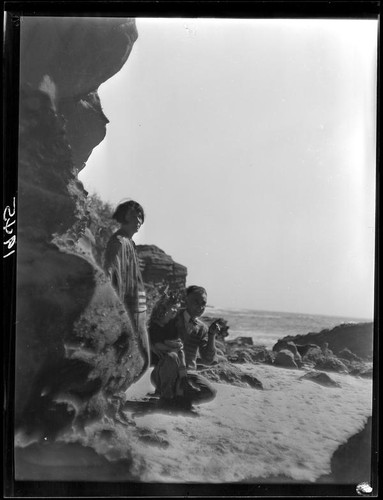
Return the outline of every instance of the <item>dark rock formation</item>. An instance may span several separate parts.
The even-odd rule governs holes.
[[[294,359],[294,355],[290,350],[286,349],[281,349],[283,350],[278,351],[274,361],[274,365],[277,366],[287,368],[298,368],[298,366],[295,361]]]
[[[260,345],[254,345],[251,337],[237,337],[233,339],[227,339],[229,326],[227,324],[222,333],[216,337],[216,344],[219,354],[232,363],[268,363],[272,365],[275,355],[264,346]],[[209,326],[210,322],[205,320],[205,317],[202,318]]]
[[[372,364],[373,351],[372,336],[373,332],[372,323],[362,323],[358,324],[343,324],[336,327],[331,330],[324,330],[318,333],[310,333],[306,335],[288,336],[281,339],[273,346],[273,352],[277,352],[282,349],[291,349],[294,345],[302,359],[302,364],[309,366],[318,370],[341,372],[368,378],[372,377]]]
[[[246,338],[241,337],[227,341],[225,351],[228,360],[234,363],[265,363],[272,364],[274,360],[275,355],[263,346],[259,345],[253,345],[245,341]]]
[[[67,136],[72,153],[73,165],[80,170],[88,158],[92,150],[105,136],[107,119],[103,114],[97,92],[98,87],[121,69],[126,61],[137,38],[137,32],[134,20],[119,18],[97,18],[23,17],[21,22],[20,73],[21,87],[30,90],[43,90],[50,94],[54,102],[55,110],[65,117]]]
[[[339,350],[338,356],[341,360],[353,362],[362,362],[362,359],[360,358],[352,352],[347,348],[345,348],[340,351]]]
[[[317,383],[324,386],[329,387],[336,387],[338,388],[342,386],[337,382],[333,380],[330,376],[325,373],[321,372],[311,371],[300,377],[300,380],[309,380]]]
[[[140,261],[143,278],[145,283],[156,286],[169,285],[169,290],[176,291],[184,290],[186,285],[187,267],[177,263],[161,249],[154,245],[137,245],[137,251]]]
[[[125,389],[140,377],[147,363],[147,353],[142,347],[120,301],[93,258],[91,250],[92,235],[84,230],[86,192],[76,177],[93,148],[104,136],[107,119],[103,115],[97,93],[98,86],[118,71],[125,62],[137,37],[134,21],[120,18],[106,19],[90,18],[24,17],[21,27],[18,233],[18,247],[15,416],[16,430],[21,428],[35,435],[53,438],[77,417],[87,415],[91,418],[104,413],[110,395]]]
[[[272,350],[277,350],[280,343],[288,341],[294,342],[297,346],[300,351],[300,346],[304,346],[308,344],[314,344],[320,347],[327,343],[327,348],[337,355],[346,348],[360,358],[367,360],[372,360],[373,356],[373,323],[359,323],[357,324],[342,324],[330,330],[326,329],[318,333],[309,333],[305,335],[287,336],[279,340]]]
[[[372,364],[367,365],[363,363],[354,363],[350,366],[348,366],[349,374],[351,375],[358,376],[364,378],[372,378],[374,373]]]
[[[298,351],[301,356],[302,357],[306,356],[311,349],[313,349],[315,353],[315,351],[321,352],[320,347],[315,344],[309,344],[299,345],[300,344],[296,345]],[[277,341],[279,342],[273,346],[273,349],[274,351],[278,349],[279,343],[281,341]]]
[[[323,359],[324,357],[323,353],[320,347],[312,344],[311,343],[306,351],[306,353],[301,357],[306,361],[310,361],[315,363]]]
[[[372,432],[372,419],[370,416],[362,430],[353,436],[336,450],[331,460],[331,474],[321,476],[317,481],[318,483],[341,484],[354,484],[355,488],[359,483],[365,482],[370,483],[371,477],[371,454]]]
[[[302,358],[294,342],[288,341],[280,341],[275,347],[274,345],[275,349],[273,348],[274,352],[278,352],[278,353],[282,350],[286,350],[290,351],[293,355],[293,357],[294,361],[298,368],[302,366]],[[277,356],[276,360],[278,358],[278,354]],[[279,359],[281,359],[280,356]]]
[[[325,357],[317,362],[315,366],[316,369],[326,371],[331,371],[335,372],[348,373],[348,369],[347,367],[341,360],[334,356],[327,356],[329,357]]]

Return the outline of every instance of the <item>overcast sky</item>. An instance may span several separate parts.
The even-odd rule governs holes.
[[[375,177],[376,167],[376,76],[377,22],[361,20],[248,20],[136,19],[139,38],[122,70],[98,88],[103,108],[109,120],[106,138],[93,152],[80,176],[85,188],[115,205],[123,199],[132,198],[140,202],[146,211],[146,221],[134,240],[139,244],[155,244],[188,268],[187,285],[200,284],[207,288],[209,305],[365,318],[372,319],[374,290]]]

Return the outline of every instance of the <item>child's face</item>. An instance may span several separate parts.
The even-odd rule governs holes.
[[[161,322],[163,325],[167,323],[176,316],[177,313],[179,308],[179,304],[174,304],[166,309],[164,313],[161,317]]]
[[[206,294],[202,294],[197,292],[193,292],[186,297],[186,309],[189,314],[192,318],[199,317],[204,313],[207,302],[207,298]]]

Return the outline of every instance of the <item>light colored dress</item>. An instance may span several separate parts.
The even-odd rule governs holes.
[[[105,253],[104,262],[104,269],[118,295],[123,303],[130,317],[133,326],[138,333],[144,348],[149,355],[149,344],[146,323],[146,297],[144,284],[141,273],[138,258],[133,240],[121,234],[118,231],[111,236],[108,242]]]

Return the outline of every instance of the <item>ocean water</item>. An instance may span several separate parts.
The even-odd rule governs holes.
[[[360,318],[327,316],[280,312],[261,311],[248,309],[236,309],[207,306],[205,313],[206,316],[222,317],[229,323],[229,334],[228,339],[232,339],[240,336],[252,337],[254,344],[263,345],[270,349],[279,339],[288,335],[293,335],[306,334],[312,332],[319,332],[324,329],[330,329],[336,326],[346,323],[356,323],[372,321],[372,319]]]

